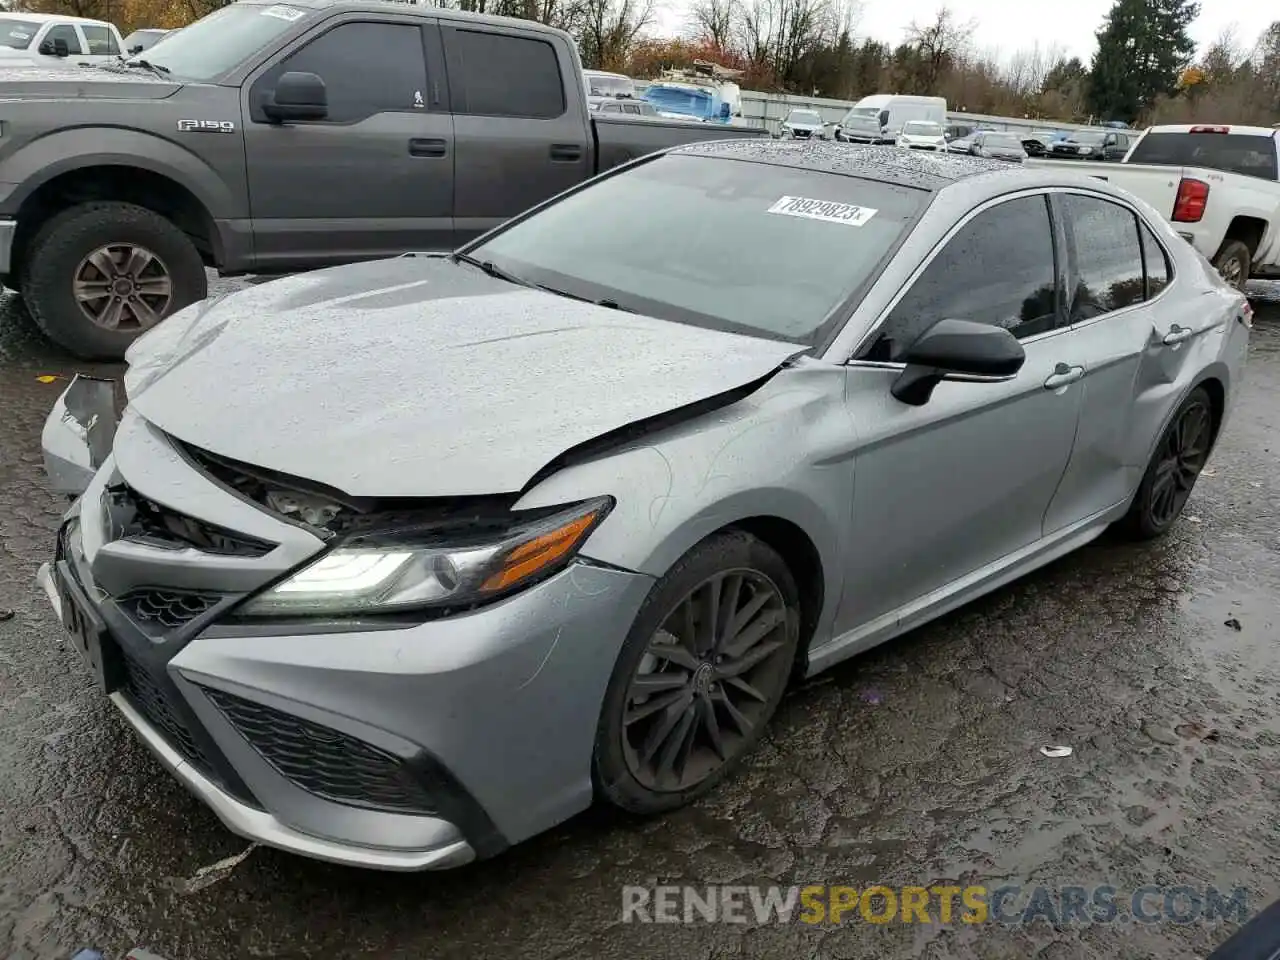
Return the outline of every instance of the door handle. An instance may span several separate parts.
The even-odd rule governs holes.
[[[409,140],[409,152],[411,156],[431,158],[442,158],[446,156],[447,150],[447,140],[435,138],[414,138]]]
[[[583,153],[583,148],[577,144],[552,144],[550,147],[550,156],[552,161],[561,162],[575,162],[581,160]]]
[[[1194,335],[1194,330],[1174,324],[1169,331],[1163,338],[1162,342],[1166,345],[1176,345],[1188,339]]]
[[[1045,389],[1054,390],[1067,386],[1082,379],[1086,369],[1082,366],[1072,366],[1065,363],[1058,363],[1053,373],[1044,382]]]

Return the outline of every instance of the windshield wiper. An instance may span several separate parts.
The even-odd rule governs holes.
[[[125,61],[124,66],[131,68],[142,68],[147,69],[160,76],[171,74],[171,70],[163,65],[155,64],[145,59],[139,58],[134,58],[129,60]]]
[[[483,261],[468,254],[454,254],[452,258],[455,262],[462,262],[477,268],[487,275],[503,281],[570,299],[633,314],[633,311],[623,307],[614,300],[608,298],[596,299],[578,295],[518,277],[502,269],[491,261]]]

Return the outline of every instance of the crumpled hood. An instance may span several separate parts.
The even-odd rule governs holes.
[[[168,319],[131,347],[126,384],[131,405],[143,418],[188,444],[239,461],[325,484],[354,496],[423,497],[519,492],[542,467],[571,448],[617,428],[744,386],[768,374],[802,346],[706,330],[621,312],[505,283],[443,258],[406,257],[294,276],[189,308]]]

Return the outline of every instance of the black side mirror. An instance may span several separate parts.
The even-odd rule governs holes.
[[[50,55],[62,58],[68,57],[70,53],[68,44],[65,39],[59,38],[52,40],[46,40],[41,43],[38,49],[39,54]]]
[[[321,120],[327,117],[327,91],[323,79],[314,73],[291,71],[283,74],[278,80],[274,91],[263,105],[263,111],[270,120],[277,122],[296,120]]]
[[[137,44],[127,49],[128,54],[135,55],[142,52],[144,48],[142,44]]]
[[[936,323],[917,338],[905,352],[902,358],[906,366],[891,386],[891,394],[902,403],[918,406],[927,403],[938,383],[949,377],[985,380],[1005,380],[1015,376],[1025,361],[1025,353],[1017,339],[1005,328],[982,323],[955,319],[945,319]]]

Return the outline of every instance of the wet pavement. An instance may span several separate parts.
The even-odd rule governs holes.
[[[789,697],[748,770],[693,808],[649,822],[593,811],[496,859],[447,874],[387,875],[334,867],[259,848],[233,866],[210,867],[247,849],[160,769],[98,694],[32,581],[37,565],[49,556],[61,505],[44,488],[38,441],[43,416],[63,384],[36,378],[97,369],[66,357],[31,330],[12,296],[0,303],[0,602],[16,615],[0,625],[0,957],[65,959],[83,945],[117,956],[140,944],[172,960],[255,958],[847,957],[1086,958],[1202,956],[1229,934],[1233,925],[1168,924],[887,925],[621,924],[621,887],[630,884],[851,884],[1111,885],[1125,892],[1147,884],[1246,887],[1253,911],[1280,897],[1280,372],[1280,291],[1259,286],[1248,376],[1229,427],[1177,530],[1161,542],[1136,547],[1109,537],[938,622],[825,674]],[[1049,760],[1038,751],[1048,744],[1071,745],[1073,756]]]

